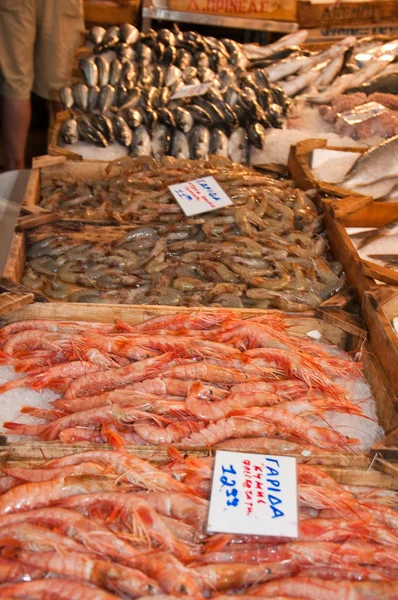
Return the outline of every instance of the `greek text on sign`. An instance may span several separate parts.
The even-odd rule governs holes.
[[[218,209],[233,204],[232,202],[213,177],[209,176],[203,178],[170,186],[169,189],[186,215],[191,216]]]
[[[298,509],[296,459],[292,457],[286,457],[224,451],[216,451],[216,453],[207,529],[210,532],[214,532],[298,538]]]
[[[178,90],[171,96],[171,100],[196,96],[204,95],[212,85],[214,83],[210,80],[209,82],[205,82],[198,84],[188,85],[184,86]]]

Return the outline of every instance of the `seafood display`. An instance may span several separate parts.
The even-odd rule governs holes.
[[[394,270],[398,270],[398,224],[396,220],[383,227],[377,228],[368,228],[364,229],[352,228],[348,228],[347,231],[361,258],[365,259],[380,265]]]
[[[20,389],[51,390],[58,395],[48,407],[24,406],[21,413],[47,422],[40,424],[30,424],[14,421],[4,423],[5,430],[14,435],[35,436],[42,440],[60,440],[66,443],[85,442],[107,442],[117,449],[130,445],[179,445],[185,447],[232,447],[240,449],[254,449],[272,445],[275,451],[305,449],[352,453],[368,449],[384,431],[377,425],[374,400],[370,389],[361,374],[361,364],[352,360],[350,355],[324,340],[296,334],[290,329],[295,321],[276,311],[246,319],[226,310],[160,315],[135,325],[119,321],[114,324],[31,320],[11,323],[0,330],[2,344],[1,361],[23,375],[0,385],[0,394],[8,393],[11,403],[13,391]]]
[[[0,497],[0,527],[2,551],[0,578],[0,598],[79,598],[98,600],[120,598],[171,599],[185,597],[196,599],[210,597],[225,600],[231,598],[295,598],[311,600],[350,600],[357,598],[395,600],[398,588],[397,527],[397,491],[341,484],[323,470],[302,463],[297,466],[300,523],[298,539],[209,533],[206,528],[214,458],[184,457],[171,448],[169,462],[156,466],[131,454],[112,451],[88,451],[52,459],[37,467],[3,466],[3,491]]]
[[[64,217],[74,220],[69,229],[66,222],[58,231],[55,225],[38,227],[28,234],[27,261],[22,283],[54,299],[76,302],[95,302],[200,306],[206,305],[265,308],[269,306],[295,311],[311,310],[342,287],[344,281],[340,265],[326,259],[327,243],[322,233],[320,217],[311,199],[311,192],[302,192],[289,181],[276,179],[217,156],[205,161],[178,161],[166,156],[160,164],[149,158],[139,160],[126,157],[123,172],[93,181],[57,181],[42,188],[40,207],[61,212]],[[235,205],[192,217],[185,217],[169,190],[167,185],[211,175],[215,177]],[[97,222],[129,223],[133,228],[84,226],[78,224],[82,231],[75,232],[76,224],[81,219]]]
[[[153,156],[160,160],[165,154],[180,158],[204,159],[211,154],[229,157],[236,162],[247,163],[249,159],[249,144],[262,149],[268,127],[281,127],[289,105],[288,97],[282,89],[268,80],[266,72],[261,69],[247,70],[249,63],[241,46],[232,40],[201,36],[197,33],[163,29],[141,35],[134,26],[125,25],[98,32],[98,27],[89,31],[89,38],[94,44],[92,56],[81,59],[81,68],[85,82],[60,90],[60,97],[66,109],[71,111],[71,118],[63,122],[60,134],[65,143],[72,144],[80,140],[104,147],[116,141],[134,156]]]

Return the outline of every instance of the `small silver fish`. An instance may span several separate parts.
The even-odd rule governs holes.
[[[110,143],[114,142],[115,138],[113,128],[113,124],[111,119],[102,114],[95,114],[90,117],[90,121],[97,130],[104,135],[105,139]]]
[[[59,93],[60,99],[66,110],[67,109],[71,109],[73,105],[74,101],[72,91],[73,90],[69,87],[65,87],[61,89]]]
[[[175,158],[189,159],[190,154],[188,138],[182,131],[176,129],[173,133],[171,141],[171,155]]]
[[[162,124],[155,125],[152,135],[152,153],[155,159],[159,161],[168,153],[170,146],[170,134],[169,130],[166,126]]]
[[[219,128],[212,129],[210,140],[210,153],[215,155],[222,156],[228,158],[228,146],[229,142],[228,138],[223,130]]]
[[[78,121],[77,128],[78,126],[79,137],[84,140],[92,143],[95,145],[103,147],[107,147],[108,143],[103,134],[96,129],[91,123],[87,116],[82,116]]]
[[[74,119],[68,119],[63,122],[60,130],[60,134],[64,141],[68,144],[75,144],[78,140],[78,130],[77,121]]]
[[[185,109],[181,107],[175,107],[172,112],[173,112],[174,118],[177,126],[181,131],[185,133],[189,133],[192,129],[194,125],[194,120],[190,112]]]
[[[120,77],[121,84],[125,85],[128,90],[132,90],[136,84],[137,78],[137,72],[136,67],[134,63],[127,60],[123,65]]]
[[[73,86],[72,91],[73,95],[74,103],[77,107],[83,111],[87,110],[88,96],[88,87],[84,84],[77,84]]]
[[[116,86],[119,82],[121,78],[122,69],[123,67],[121,62],[116,58],[110,63],[109,85]]]
[[[140,35],[139,31],[136,27],[128,23],[126,23],[120,26],[120,39],[125,43],[131,45],[135,44],[139,39]]]
[[[190,152],[191,158],[195,160],[206,159],[209,153],[210,137],[210,132],[205,126],[201,125],[196,125],[192,130],[190,134],[189,144],[190,148]]]
[[[113,118],[113,128],[116,140],[122,145],[128,148],[132,144],[133,138],[133,133],[129,127],[126,122],[122,117],[117,116]]]
[[[166,75],[165,86],[170,87],[182,79],[182,72],[179,68],[174,65],[170,65],[167,70]]]
[[[100,45],[106,32],[106,30],[102,27],[98,26],[94,26],[89,30],[88,34],[88,38],[95,46]]]
[[[84,75],[87,86],[91,87],[93,86],[97,86],[98,82],[98,68],[96,62],[91,58],[83,58],[80,62],[80,67]]]
[[[243,128],[238,128],[230,136],[228,149],[230,158],[234,162],[244,164],[248,163],[248,140],[246,130]]]
[[[129,126],[133,129],[135,129],[140,126],[143,122],[143,117],[142,113],[138,110],[133,108],[129,108],[126,112],[126,120]]]
[[[115,87],[108,85],[104,85],[100,90],[98,101],[98,107],[101,112],[106,112],[111,106],[113,102],[115,95]]]
[[[101,41],[101,45],[105,48],[111,48],[115,46],[119,42],[120,38],[120,28],[117,26],[110,26],[106,31]]]
[[[141,124],[134,132],[133,137],[133,141],[130,150],[130,154],[135,157],[144,156],[151,156],[151,139],[149,134],[146,128]]]
[[[93,112],[97,107],[98,100],[100,88],[98,86],[94,86],[89,88],[88,95],[87,108],[88,112]]]
[[[98,85],[101,87],[106,85],[109,83],[110,67],[109,62],[102,56],[96,56],[95,61],[98,71]]]
[[[380,143],[361,155],[355,162],[345,176],[341,183],[346,187],[355,190],[385,179],[398,177],[398,135],[393,137]]]

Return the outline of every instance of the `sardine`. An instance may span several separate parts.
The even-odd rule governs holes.
[[[95,145],[103,147],[107,147],[108,143],[103,134],[96,129],[91,123],[87,116],[82,116],[78,121],[78,127],[79,137],[84,140],[92,143]]]
[[[116,58],[111,62],[110,69],[109,81],[110,85],[115,86],[118,84],[121,78],[121,74],[123,69],[123,66],[121,62]]]
[[[78,140],[78,132],[77,121],[74,119],[68,119],[63,122],[60,130],[60,134],[63,140],[68,144],[75,144]]]
[[[126,86],[127,90],[131,90],[135,87],[137,79],[137,72],[134,62],[127,61],[123,64],[120,76],[120,83]]]
[[[142,156],[151,156],[151,138],[146,128],[141,124],[134,132],[133,137],[133,141],[130,150],[130,154],[135,157]]]
[[[206,159],[209,153],[210,137],[210,133],[208,129],[203,125],[196,125],[192,130],[189,138],[190,154],[191,158],[195,160]]]
[[[97,107],[98,100],[100,88],[97,86],[89,87],[87,105],[87,109],[89,112],[93,112]]]
[[[172,110],[176,124],[176,125],[181,131],[185,133],[189,133],[193,127],[194,123],[193,117],[189,111],[181,107],[176,107]]]
[[[175,128],[176,124],[175,119],[173,114],[168,108],[164,107],[157,109],[158,119],[159,123],[161,123],[169,127],[171,127]]]
[[[128,23],[126,23],[120,26],[120,39],[125,43],[131,45],[135,44],[139,39],[140,35],[139,31],[136,27]]]
[[[63,104],[65,109],[71,109],[73,105],[74,101],[72,90],[70,87],[62,87],[59,93],[60,99]]]
[[[262,124],[258,123],[252,123],[248,129],[248,137],[249,143],[260,150],[264,149],[266,141],[266,131]]]
[[[172,134],[171,145],[171,155],[175,158],[189,159],[190,154],[189,147],[188,137],[180,130],[176,129]]]
[[[152,141],[151,145],[152,149],[152,153],[155,159],[159,161],[168,153],[170,146],[170,130],[163,124],[158,124],[154,129],[152,136]]]
[[[95,46],[100,45],[106,32],[106,31],[107,30],[102,27],[98,26],[92,26],[88,33],[88,38]]]
[[[180,80],[182,79],[182,72],[179,68],[174,65],[170,65],[168,68],[166,73],[165,84],[168,87],[170,87]]]
[[[174,33],[168,29],[162,28],[164,29],[160,29],[157,33],[158,40],[162,42],[163,44],[168,45],[175,46],[176,44],[176,39]]]
[[[97,130],[104,135],[105,139],[110,143],[114,142],[115,137],[114,135],[113,124],[111,119],[102,114],[95,114],[91,116],[90,121]]]
[[[143,116],[141,112],[137,109],[136,109],[131,108],[126,111],[126,120],[129,126],[133,129],[135,129],[140,126],[143,122]]]
[[[88,95],[88,87],[84,84],[75,84],[72,89],[74,103],[80,110],[84,111],[87,109]]]
[[[192,65],[192,55],[186,50],[182,48],[177,52],[176,61],[176,66],[178,67],[183,71]]]
[[[118,59],[123,63],[131,61],[133,61],[135,57],[135,52],[133,48],[132,47],[125,43],[119,43],[116,48],[116,51]]]
[[[98,71],[98,85],[101,87],[106,85],[109,83],[110,67],[109,62],[102,56],[96,56],[95,61]]]
[[[115,95],[115,91],[114,87],[109,85],[104,85],[100,90],[98,101],[98,107],[101,112],[106,112],[111,106],[113,102]]]
[[[133,138],[133,133],[123,118],[119,116],[113,117],[113,129],[116,140],[122,145],[128,148],[132,144]]]
[[[91,87],[93,86],[97,86],[98,82],[98,68],[96,62],[91,58],[83,58],[80,62],[80,67],[84,75],[87,86]]]
[[[238,163],[245,164],[248,162],[248,139],[246,131],[244,128],[239,128],[232,133],[229,140],[229,144],[228,149],[231,160]]]
[[[210,144],[210,153],[228,158],[228,148],[229,142],[228,138],[223,130],[219,128],[215,128],[211,131]]]
[[[119,26],[110,26],[106,31],[100,43],[100,46],[107,49],[112,48],[117,45],[120,39],[121,32]]]

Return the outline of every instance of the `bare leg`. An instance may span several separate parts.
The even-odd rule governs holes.
[[[3,97],[1,99],[1,107],[0,112],[2,136],[6,158],[5,170],[20,169],[25,169],[25,154],[27,138],[31,119],[31,104],[30,99],[14,99]]]

